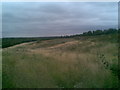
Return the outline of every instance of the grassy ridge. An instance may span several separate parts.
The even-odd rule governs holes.
[[[13,48],[3,49],[3,88],[117,88],[118,86],[118,67],[117,69],[118,63],[118,49],[117,34],[109,34],[109,35],[87,36],[80,36],[72,38],[61,38],[35,42],[31,44],[20,46]]]
[[[33,37],[29,38],[2,38],[2,48],[10,47],[11,46],[22,43],[26,42],[37,41],[47,40],[59,38],[76,38],[82,36],[80,37],[87,36],[95,36],[104,35],[102,36],[107,35],[105,36],[111,35],[109,34],[115,35],[119,32],[118,31],[117,29],[111,29],[113,28],[106,30],[99,30],[93,31],[83,32],[83,34],[72,35],[68,36],[63,36],[49,37],[38,37],[34,38],[36,37],[31,38]],[[116,39],[114,38],[113,38],[112,39]],[[1,39],[0,41],[1,43]],[[112,41],[114,40],[110,40]]]
[[[53,39],[58,37],[37,37],[35,38],[2,38],[2,48],[4,48],[8,47],[22,43],[28,42],[37,41],[48,40]]]

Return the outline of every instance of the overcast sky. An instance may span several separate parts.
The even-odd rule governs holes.
[[[37,3],[29,2],[5,2],[7,3],[3,3],[2,10],[3,10],[2,15],[2,31],[3,29],[2,33],[3,37],[40,37],[47,36],[68,35],[81,33],[86,31],[100,29],[117,28],[118,22],[118,3],[116,2],[75,2],[77,3],[69,2],[35,2]]]

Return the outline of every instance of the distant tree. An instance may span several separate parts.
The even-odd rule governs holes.
[[[88,31],[87,34],[88,35],[92,35],[93,34],[92,31]]]
[[[104,34],[116,33],[117,33],[117,29],[113,29],[111,28],[107,30],[104,30]]]
[[[120,27],[118,30],[118,33],[120,33]]]
[[[87,32],[83,32],[83,36],[86,36],[87,34]]]
[[[95,30],[97,31],[93,31],[93,35],[101,35],[103,33],[102,30]]]

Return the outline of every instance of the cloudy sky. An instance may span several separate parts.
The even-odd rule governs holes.
[[[3,37],[40,37],[47,36],[68,35],[81,33],[89,30],[104,29],[113,28],[117,28],[118,22],[118,3],[116,2],[77,2],[75,3],[71,2],[6,2],[2,4],[2,31],[3,29],[2,33]]]

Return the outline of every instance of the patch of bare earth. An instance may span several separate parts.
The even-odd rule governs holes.
[[[49,47],[47,47],[51,49],[56,48],[63,47],[73,45],[78,43],[78,41],[69,41],[71,42],[67,42],[60,44]]]

